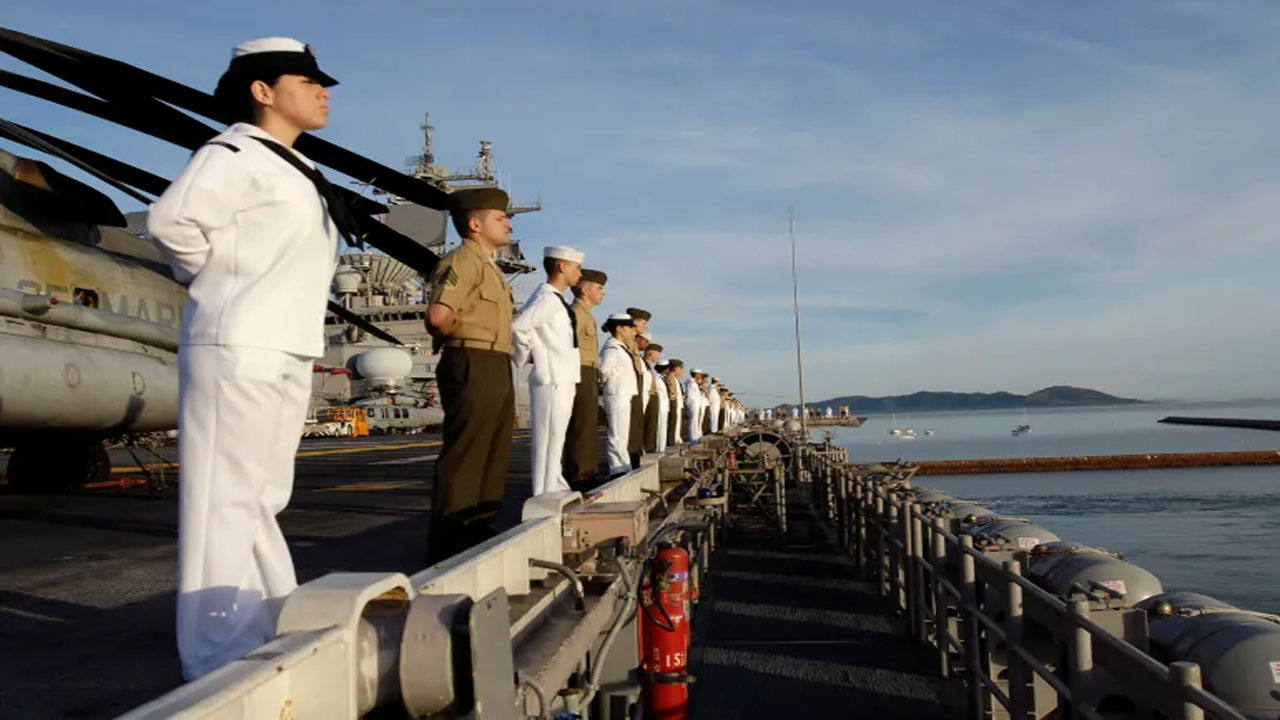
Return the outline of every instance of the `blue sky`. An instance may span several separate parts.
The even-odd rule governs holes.
[[[1280,247],[1280,4],[1265,1],[1039,2],[1008,0],[878,2],[626,1],[444,3],[439,1],[216,3],[48,1],[6,11],[5,25],[119,58],[210,90],[236,42],[262,35],[290,35],[314,44],[323,68],[340,79],[325,137],[396,167],[419,149],[421,113],[431,111],[441,162],[470,165],[481,137],[493,140],[501,172],[522,202],[541,195],[546,211],[516,218],[529,255],[552,243],[576,246],[610,276],[605,313],[634,304],[654,310],[653,334],[676,356],[713,371],[757,403],[795,394],[787,208],[796,206],[808,397],[902,393],[922,389],[1031,391],[1050,384],[1076,384],[1130,396],[1198,399],[1276,395],[1275,368],[1280,367],[1280,314],[1274,310]],[[184,150],[1,90],[4,116],[173,176],[186,158]],[[34,72],[3,57],[0,68]]]

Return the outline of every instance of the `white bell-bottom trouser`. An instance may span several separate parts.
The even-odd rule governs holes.
[[[663,453],[666,448],[667,435],[669,412],[669,405],[659,405],[657,424],[658,430],[655,452]]]
[[[691,443],[699,441],[702,434],[701,417],[701,413],[699,409],[696,409],[685,412],[686,426],[686,432],[685,439]]]
[[[185,677],[190,681],[250,652],[275,636],[275,622],[284,599],[297,585],[290,552],[275,517],[289,502],[293,486],[294,464],[310,396],[312,359],[276,350],[212,345],[187,345],[179,349],[179,489],[177,643]]]
[[[566,434],[573,407],[576,384],[556,385],[530,385],[532,438],[532,491],[534,497],[549,492],[571,490],[563,476],[562,463]]]
[[[631,406],[631,396],[617,395],[602,395],[602,401],[608,425],[607,446],[607,459],[610,476],[631,471],[631,464],[628,448]]]

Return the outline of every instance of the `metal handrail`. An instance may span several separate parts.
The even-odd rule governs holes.
[[[1088,706],[1089,682],[1099,669],[1126,681],[1132,699],[1180,719],[1247,720],[1239,710],[1201,687],[1200,666],[1189,662],[1162,663],[1092,621],[1087,600],[1064,601],[1022,575],[1018,561],[999,563],[973,546],[973,537],[953,533],[899,491],[908,488],[914,467],[850,465],[837,452],[805,452],[818,514],[836,523],[842,548],[854,556],[856,566],[873,579],[877,592],[892,599],[904,613],[910,636],[937,648],[940,675],[951,675],[951,651],[963,658],[971,710],[976,714],[999,706],[1015,717],[1025,717],[1032,698],[1023,690],[1028,669],[1056,695],[1060,717],[1100,718],[1098,711]],[[1044,627],[1065,651],[1065,661],[1052,668],[1023,643],[1024,626]],[[988,643],[1002,643],[1005,649],[1010,681],[1005,685],[987,670],[990,658],[981,647],[984,636]],[[1001,621],[978,606],[979,589],[990,603],[997,598],[1005,603],[1008,616]],[[1036,612],[1024,615],[1024,606]]]

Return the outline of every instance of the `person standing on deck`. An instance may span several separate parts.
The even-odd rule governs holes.
[[[710,415],[709,411],[710,403],[708,389],[710,381],[710,377],[709,373],[704,372],[702,377],[698,378],[697,386],[700,392],[699,402],[701,403],[700,415],[701,421],[700,423],[702,435],[705,436],[710,433]]]
[[[685,400],[685,420],[687,425],[685,439],[692,444],[698,442],[702,436],[702,413],[705,397],[699,386],[699,379],[705,376],[701,370],[695,368],[690,371],[690,377],[686,379],[683,385]]]
[[[497,187],[456,190],[451,197],[450,218],[463,243],[442,257],[432,275],[426,328],[443,347],[435,373],[444,414],[442,448],[436,464],[429,533],[428,559],[433,565],[493,536],[492,523],[501,507],[512,434],[514,399],[511,365],[512,292],[494,258],[498,250],[510,244],[509,196]]]
[[[563,475],[571,488],[577,490],[588,489],[599,472],[599,450],[597,438],[600,409],[599,372],[600,352],[594,318],[590,311],[604,300],[607,276],[603,271],[583,268],[580,280],[573,288],[575,300],[572,306],[575,317],[580,367],[580,379],[575,390],[573,409],[567,430],[564,450]]]
[[[576,387],[581,377],[575,314],[562,294],[579,281],[584,254],[570,247],[546,247],[543,264],[548,279],[534,291],[512,323],[513,343],[513,364],[517,371],[528,361],[534,366],[530,375],[532,495],[536,497],[545,493],[570,490],[562,472],[563,450]]]
[[[179,481],[176,639],[184,677],[192,681],[253,650],[273,637],[280,606],[297,584],[290,552],[277,520],[292,494],[295,459],[309,401],[313,360],[323,354],[326,304],[338,256],[340,235],[358,239],[359,229],[312,162],[292,148],[299,135],[327,125],[329,91],[338,82],[320,70],[308,45],[289,38],[262,38],[238,45],[214,95],[220,106],[240,119],[196,151],[181,174],[149,209],[148,231],[165,252],[176,279],[190,288],[178,341],[179,413]]]
[[[632,361],[637,383],[637,392],[634,397],[628,441],[628,453],[632,469],[639,468],[641,455],[643,451],[644,427],[644,416],[649,398],[649,389],[646,380],[648,376],[642,356],[641,342],[647,343],[647,337],[641,338],[642,334],[646,335],[651,315],[648,311],[639,308],[631,307],[625,311],[633,320],[635,327],[634,336],[627,345]]]
[[[708,422],[711,434],[718,433],[723,429],[721,412],[722,400],[719,390],[719,382],[718,378],[710,378],[707,385],[708,409]]]
[[[669,390],[670,410],[668,445],[678,444],[684,441],[683,431],[684,427],[684,396],[682,384],[684,365],[681,360],[673,358],[668,363],[667,381]]]
[[[650,349],[653,344],[650,334],[646,332],[643,336],[637,335],[637,344],[641,358],[643,370],[643,382],[642,393],[645,393],[646,401],[644,402],[642,453],[651,453],[656,451],[657,444],[659,407],[658,402],[658,385],[655,381],[652,368],[654,360],[650,360]]]
[[[645,360],[652,380],[651,385],[653,389],[650,402],[656,409],[653,414],[654,418],[653,424],[646,423],[646,443],[653,442],[645,448],[647,452],[664,452],[666,445],[666,426],[669,407],[666,391],[665,381],[658,369],[664,347],[651,341],[645,351]]]
[[[600,356],[601,398],[608,425],[607,456],[608,470],[611,477],[623,474],[632,469],[628,451],[630,434],[633,423],[634,410],[633,401],[638,391],[638,384],[630,351],[626,347],[627,342],[634,338],[635,328],[632,318],[627,313],[618,313],[609,316],[602,329],[611,334],[602,347]]]

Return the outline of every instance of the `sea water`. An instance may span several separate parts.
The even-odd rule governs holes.
[[[916,484],[940,489],[956,497],[976,501],[1003,515],[1026,518],[1069,540],[1120,551],[1129,560],[1153,572],[1169,590],[1188,590],[1207,594],[1248,609],[1280,613],[1280,467],[1276,466],[941,476],[919,477]],[[897,459],[928,460],[1280,449],[1280,432],[1157,424],[1156,419],[1170,415],[1280,419],[1280,403],[1190,404],[1161,403],[1129,406],[1035,410],[1026,413],[1005,410],[897,415],[898,428],[915,427],[917,440],[902,440],[890,435],[892,416],[871,416],[861,428],[839,428],[835,441],[850,449],[851,459],[861,462]],[[1010,429],[1024,423],[1034,426],[1030,434],[1014,437]]]

